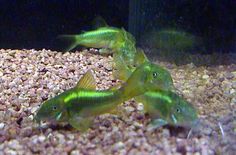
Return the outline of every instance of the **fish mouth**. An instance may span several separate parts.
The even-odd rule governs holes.
[[[47,114],[43,114],[39,113],[41,114],[38,113],[34,116],[33,121],[37,122],[38,123],[42,122],[40,121],[44,121],[53,122],[51,123],[58,121],[62,118],[62,112],[60,112],[54,116],[48,117]]]
[[[173,113],[171,116],[172,121],[175,126],[187,128],[195,128],[199,123],[199,119],[190,120],[186,120],[183,122],[178,122],[178,121]]]

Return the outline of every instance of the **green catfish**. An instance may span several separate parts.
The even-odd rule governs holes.
[[[147,113],[151,116],[152,120],[150,127],[153,128],[159,127],[164,125],[169,124],[177,126],[191,126],[197,122],[197,113],[193,106],[175,93],[174,92],[175,90],[172,79],[169,72],[163,68],[162,72],[159,72],[158,76],[162,77],[165,81],[165,86],[160,89],[159,83],[152,83],[155,84],[151,87],[157,87],[152,89],[152,91],[147,92],[142,95],[135,97],[135,100],[144,104],[144,108]],[[115,69],[113,73],[114,77],[119,79],[123,81],[127,80],[132,74],[133,70],[126,66],[126,65],[123,61],[122,57],[118,55],[114,55],[113,60],[114,58],[114,67]],[[136,58],[137,64],[144,63],[150,63],[146,57],[142,50],[140,50]],[[159,65],[153,65],[157,68],[161,68]]]
[[[113,74],[114,78],[118,79],[122,81],[126,81],[132,74],[135,69],[139,66],[143,64],[151,64],[157,69],[161,70],[163,72],[159,72],[156,76],[163,77],[161,78],[165,79],[165,87],[161,88],[164,90],[174,90],[174,88],[173,81],[171,75],[168,70],[167,70],[159,65],[153,63],[149,61],[144,52],[142,49],[138,48],[136,53],[134,57],[134,66],[131,67],[126,64],[123,58],[120,53],[115,53],[113,56],[113,69],[114,67]],[[160,88],[159,85],[159,83],[154,83],[154,88],[155,86],[158,90]]]
[[[73,49],[79,45],[87,47],[99,48],[112,49],[114,48],[123,41],[123,35],[124,35],[122,30],[118,28],[112,27],[101,27],[97,29],[85,32],[75,35],[63,35],[59,36],[60,38],[71,41],[71,43],[67,49],[65,50],[68,51],[69,51]]]
[[[135,70],[129,78],[119,89],[101,90],[96,90],[95,81],[91,71],[88,71],[79,81],[76,87],[70,89],[66,91],[43,103],[34,118],[37,122],[44,121],[58,121],[69,122],[69,124],[80,131],[84,131],[89,128],[95,116],[113,111],[117,105],[129,99],[142,94],[149,90],[156,89],[156,87],[153,87],[154,83],[159,83],[159,88],[161,89],[166,87],[166,77],[156,75],[162,74],[163,70],[162,68],[157,68],[154,64],[148,63],[144,63]]]
[[[126,29],[107,26],[103,26],[91,31],[84,32],[80,34],[74,35],[64,35],[58,36],[61,38],[66,41],[69,41],[69,47],[64,51],[69,51],[75,48],[80,45],[81,46],[97,48],[100,48],[99,52],[101,53],[99,54],[110,54],[119,52],[128,66],[132,66],[133,64],[134,58],[136,51],[135,45],[136,43],[135,38],[128,32],[125,30]]]
[[[161,126],[169,124],[174,126],[193,127],[198,122],[198,118],[196,109],[189,103],[184,99],[175,93],[171,91],[168,91],[161,90],[157,91],[151,91],[147,92],[143,95],[136,97],[136,101],[143,102],[145,111],[149,114],[152,119],[152,121],[149,129],[161,127]]]

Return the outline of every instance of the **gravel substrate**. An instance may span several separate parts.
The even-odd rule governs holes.
[[[106,89],[118,82],[112,78],[112,57],[106,57],[94,54],[95,50],[91,49],[90,52],[87,51],[64,54],[48,50],[0,50],[0,154],[73,154],[136,154],[230,154],[234,154],[236,150],[236,65],[205,67],[196,67],[192,64],[181,66],[177,66],[162,62],[157,62],[161,65],[166,67],[171,73],[177,90],[190,102],[198,109],[199,115],[203,123],[199,127],[200,130],[194,131],[187,140],[189,130],[181,128],[176,128],[168,126],[152,131],[147,131],[146,128],[150,120],[149,116],[143,113],[143,107],[141,103],[136,103],[132,100],[126,102],[118,107],[121,115],[105,114],[95,118],[93,127],[83,134],[64,124],[59,125],[45,124],[43,128],[39,128],[32,120],[35,113],[41,103],[46,100],[76,85],[77,81],[88,69],[93,68],[95,72],[98,89]]]

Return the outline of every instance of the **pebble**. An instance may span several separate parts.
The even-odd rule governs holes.
[[[31,108],[31,113],[36,113],[36,111],[40,108],[38,106],[36,107]]]
[[[43,135],[42,135],[38,137],[38,141],[41,143],[43,143],[45,141],[46,137]]]
[[[142,103],[138,103],[137,106],[137,110],[139,111],[143,111],[144,109],[144,105]]]
[[[80,155],[82,153],[78,150],[73,150],[72,152],[71,150],[71,155]]]
[[[230,89],[230,94],[234,94],[236,92],[235,89]]]
[[[17,140],[11,140],[11,142],[10,140],[8,144],[9,148],[16,150],[23,148],[22,147]]]
[[[56,136],[58,140],[58,143],[61,144],[65,143],[65,136],[62,134],[56,134],[55,138]]]
[[[114,151],[117,151],[115,152],[119,151],[119,150],[124,148],[125,146],[125,144],[124,143],[120,141],[121,142],[116,142],[118,143],[114,144]]]
[[[4,151],[7,155],[17,155],[17,152],[13,150],[8,149]]]
[[[132,108],[134,107],[128,106],[124,108],[127,110],[125,111],[129,112],[129,113],[134,111],[136,109]]]
[[[0,123],[0,129],[3,129],[5,125],[4,123]]]
[[[208,79],[209,77],[209,75],[206,75],[206,74],[201,77],[204,79]]]

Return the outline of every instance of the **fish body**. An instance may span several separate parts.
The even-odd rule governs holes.
[[[136,68],[140,68],[138,66],[145,64],[148,66],[152,66],[152,70],[156,70],[157,75],[153,75],[160,79],[164,79],[164,81],[162,83],[161,80],[156,80],[156,84],[153,80],[152,86],[150,86],[151,90],[174,90],[173,80],[172,79],[171,75],[168,70],[167,70],[161,66],[153,63],[148,60],[143,51],[139,49],[136,54],[135,57],[134,62],[135,66],[131,67],[126,64],[123,58],[120,54],[114,54],[113,58],[114,62],[113,68],[114,66],[113,76],[118,79],[123,81],[127,81],[132,74],[136,69]],[[141,70],[137,70],[141,72],[143,71]],[[143,74],[145,73],[141,73],[139,74]]]
[[[142,94],[148,91],[153,89],[153,83],[158,83],[162,84],[165,83],[165,79],[162,77],[154,76],[162,70],[156,69],[153,64],[145,63],[135,70],[127,81],[119,89],[113,90],[96,90],[96,84],[93,76],[91,72],[89,71],[80,79],[76,87],[70,89],[66,91],[43,103],[37,113],[34,119],[39,122],[42,120],[57,121],[64,121],[68,122],[75,128],[82,131],[86,130],[91,124],[95,116],[102,114],[107,113],[115,109],[117,105],[131,98]]]
[[[126,31],[123,29],[121,29],[113,27],[100,27],[99,29],[84,32],[80,34],[74,35],[61,35],[60,37],[66,40],[70,40],[72,41],[70,46],[66,50],[66,51],[70,51],[71,50],[79,45],[87,47],[111,49],[111,50],[119,48],[121,46],[125,48],[126,48],[126,44],[125,46],[124,43],[126,40],[131,44],[134,44],[134,39],[131,34]]]
[[[70,46],[65,50],[68,51],[69,51],[73,49],[79,45],[87,47],[100,48],[107,48],[111,49],[119,43],[119,41],[122,37],[122,32],[120,29],[112,27],[102,27],[95,30],[84,32],[80,34],[76,35],[61,35],[60,37],[66,40],[70,40],[71,41]]]
[[[88,31],[77,35],[61,35],[60,38],[65,39],[63,40],[69,41],[69,47],[64,51],[69,51],[75,48],[80,45],[81,46],[97,48],[102,48],[99,50],[100,54],[106,54],[119,53],[120,55],[124,60],[127,64],[128,66],[132,66],[134,61],[134,57],[136,52],[136,48],[135,46],[136,42],[134,37],[128,32],[123,29],[124,28],[120,28],[105,26],[107,27],[102,27],[98,28],[95,30]]]
[[[193,48],[196,45],[197,41],[197,37],[196,37],[189,33],[184,31],[180,31],[173,29],[165,29],[163,30],[157,31],[153,31],[149,33],[148,33],[144,36],[143,37],[144,40],[143,43],[150,47],[166,51],[182,51]]]
[[[176,126],[191,126],[195,123],[197,119],[197,115],[196,111],[193,106],[184,99],[176,94],[172,79],[170,73],[159,65],[153,64],[152,67],[159,71],[157,76],[161,77],[161,79],[165,79],[165,82],[161,84],[158,82],[153,82],[151,88],[152,91],[145,92],[145,93],[139,96],[134,97],[136,101],[143,103],[145,111],[150,115],[152,119],[151,128],[156,128],[168,124]],[[119,55],[114,55],[115,66],[113,67],[118,70],[113,73],[115,77],[125,82],[132,74],[135,69],[132,69],[127,66]],[[138,56],[135,60],[140,61],[137,63],[142,63],[146,64],[151,63],[140,50]]]
[[[169,91],[160,90],[158,91],[151,91],[147,92],[143,95],[136,97],[136,100],[143,103],[144,105],[145,111],[149,114],[152,119],[152,125],[156,127],[159,127],[168,124],[175,126],[191,127],[196,124],[197,120],[197,112],[195,108],[183,98],[176,94],[176,93]]]

